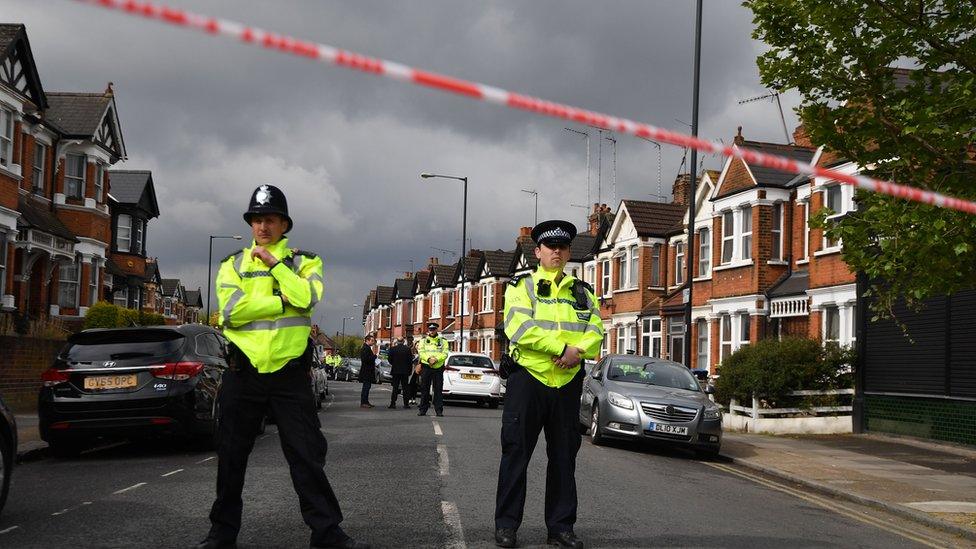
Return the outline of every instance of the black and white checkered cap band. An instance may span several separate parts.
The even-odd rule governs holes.
[[[557,227],[558,228],[551,229],[540,234],[537,241],[542,242],[553,239],[567,240],[571,240],[572,238],[569,232],[561,228]]]

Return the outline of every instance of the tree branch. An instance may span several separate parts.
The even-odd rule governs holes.
[[[920,39],[937,51],[941,52],[952,57],[958,64],[971,72],[976,72],[976,63],[962,55],[960,48],[931,37],[926,28],[914,23],[911,18],[893,8],[882,0],[870,0],[878,7],[892,17],[906,26],[912,29],[919,30],[921,35]],[[924,20],[924,12],[921,19]],[[976,1],[971,0],[975,5]]]

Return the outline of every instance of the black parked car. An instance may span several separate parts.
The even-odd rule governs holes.
[[[211,439],[217,428],[216,397],[222,376],[227,367],[227,342],[217,331],[202,325],[189,325],[88,330],[72,335],[50,369],[42,375],[43,385],[39,397],[39,425],[41,437],[48,443],[55,454],[66,455],[74,454],[95,437],[121,437],[150,434],[194,435]]]
[[[9,491],[17,448],[17,430],[14,415],[0,396],[0,512],[3,508]]]

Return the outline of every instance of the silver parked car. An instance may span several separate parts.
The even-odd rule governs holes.
[[[584,378],[579,417],[582,431],[589,427],[591,442],[599,445],[606,437],[668,441],[691,448],[707,456],[717,455],[720,449],[722,436],[722,409],[708,398],[712,388],[701,389],[695,376],[683,365],[663,359],[631,355],[608,355],[589,370]]]

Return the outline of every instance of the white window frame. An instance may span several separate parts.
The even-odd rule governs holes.
[[[396,318],[395,325],[400,326],[403,322],[403,310],[402,303],[398,302],[395,306],[395,314]]]
[[[7,169],[11,168],[13,164],[12,158],[13,154],[14,126],[14,115],[13,111],[0,106],[0,166]]]
[[[128,308],[128,286],[123,284],[120,288],[116,289],[115,284],[118,281],[119,277],[115,277],[113,280],[113,288],[115,291],[113,293],[113,304],[124,308]]]
[[[662,246],[659,244],[654,244],[651,248],[651,276],[650,287],[662,287],[661,280],[661,254]]]
[[[627,351],[632,351],[636,354],[638,349],[637,330],[637,324],[628,324],[626,327]]]
[[[490,357],[492,356],[493,338],[489,335],[483,336],[482,352]]]
[[[844,335],[844,329],[842,325],[842,321],[841,308],[836,305],[826,305],[821,309],[822,313],[822,340],[825,344],[831,342],[842,344],[842,340]],[[830,323],[831,311],[835,317],[836,337],[831,337],[830,330],[831,321]]]
[[[90,264],[89,293],[89,306],[93,305],[98,302],[98,287],[99,269],[100,267],[98,258],[92,260]]]
[[[103,190],[105,169],[102,163],[98,162],[96,165],[94,186],[95,192],[95,196],[94,196],[96,203],[101,203],[103,196]]]
[[[163,300],[163,310],[164,308],[163,314],[168,317],[173,314],[172,298],[166,296]]]
[[[710,228],[705,227],[699,230],[699,254],[698,258],[699,262],[699,277],[708,277],[711,273],[711,241]]]
[[[729,264],[735,261],[735,243],[736,239],[735,218],[734,212],[730,211],[722,212],[722,237],[721,264]]]
[[[601,261],[602,270],[601,275],[601,291],[603,297],[610,297],[612,290],[612,283],[611,262],[608,258]]]
[[[695,321],[697,333],[696,340],[696,366],[700,369],[710,369],[710,333],[708,319],[700,318]]]
[[[615,290],[621,290],[628,289],[629,286],[628,281],[628,258],[626,250],[620,250],[615,254],[614,263],[618,271],[617,282]]]
[[[854,209],[852,191],[847,188],[848,186],[834,182],[824,186],[822,193],[824,209],[831,209],[834,213],[826,218],[829,221],[842,217]],[[822,236],[821,251],[832,251],[840,249],[842,245],[841,239],[833,243],[827,238],[825,229]],[[831,207],[830,200],[832,193],[836,193],[835,195],[838,203],[836,209]]]
[[[616,354],[625,354],[626,336],[625,325],[620,324],[616,326]]]
[[[132,253],[142,255],[144,248],[144,231],[145,221],[139,218],[133,218],[132,220],[134,240],[133,239]]]
[[[772,225],[771,229],[772,237],[771,261],[782,261],[784,256],[783,251],[784,240],[783,235],[784,211],[784,202],[777,202],[773,204],[771,213]],[[777,214],[780,219],[777,224]]]
[[[642,334],[641,339],[642,347],[641,352],[646,356],[660,358],[662,337],[661,328],[661,317],[645,317],[642,321]]]
[[[482,313],[493,312],[494,290],[494,284],[489,282],[483,285],[481,298],[482,304]]]
[[[638,287],[639,280],[639,248],[637,244],[633,244],[628,249],[629,258],[628,287],[634,289]]]
[[[739,208],[740,228],[738,240],[740,247],[738,259],[745,261],[752,259],[752,242],[753,238],[752,207],[747,205]],[[746,229],[748,223],[748,231]]]
[[[669,359],[679,363],[684,364],[684,348],[688,344],[689,334],[686,334],[684,317],[668,317],[668,323],[669,343],[668,347]],[[674,339],[680,337],[682,346],[681,353],[675,353],[673,347]],[[676,329],[672,332],[672,328],[680,328],[680,330]],[[680,323],[675,321],[680,319]]]
[[[441,315],[440,311],[441,305],[441,291],[438,290],[431,293],[431,310],[430,319],[439,319]]]
[[[34,152],[34,156],[32,170],[32,193],[43,196],[45,184],[44,180],[46,163],[47,145],[39,141],[35,141]],[[40,162],[37,161],[40,154]]]
[[[584,281],[590,284],[595,286],[595,264],[585,265],[584,272]]]
[[[751,328],[750,315],[747,313],[741,313],[737,315],[737,321],[738,327],[737,332],[737,344],[735,350],[737,350],[743,346],[751,344]]]
[[[421,296],[417,296],[415,299],[414,316],[414,323],[421,323],[423,320],[423,309],[425,297]]]
[[[130,253],[132,246],[132,229],[133,219],[131,215],[127,214],[119,214],[117,218],[117,225],[116,248],[119,252]],[[126,224],[123,224],[123,220],[125,220]],[[121,245],[125,241],[125,246]]]
[[[0,231],[0,297],[6,293],[5,289],[7,269],[8,257],[7,233]]]
[[[62,265],[59,270],[58,304],[61,309],[76,309],[79,305],[79,295],[80,281],[82,269],[80,260],[76,259],[71,265]],[[72,278],[65,276],[70,272],[65,269],[73,269]]]
[[[732,320],[732,315],[729,313],[723,313],[719,316],[720,330],[720,343],[719,348],[720,362],[722,362],[736,350],[734,344],[734,332],[735,324]]]
[[[675,243],[675,256],[674,260],[675,268],[675,274],[674,279],[675,285],[680,285],[684,283],[685,271],[685,254],[684,250],[685,242],[679,241]]]
[[[85,191],[87,166],[87,158],[86,154],[68,153],[65,156],[64,191],[65,196],[70,198],[83,199]],[[75,163],[80,163],[81,175],[71,175],[72,168],[78,167]],[[77,186],[76,192],[71,192],[73,184]]]

